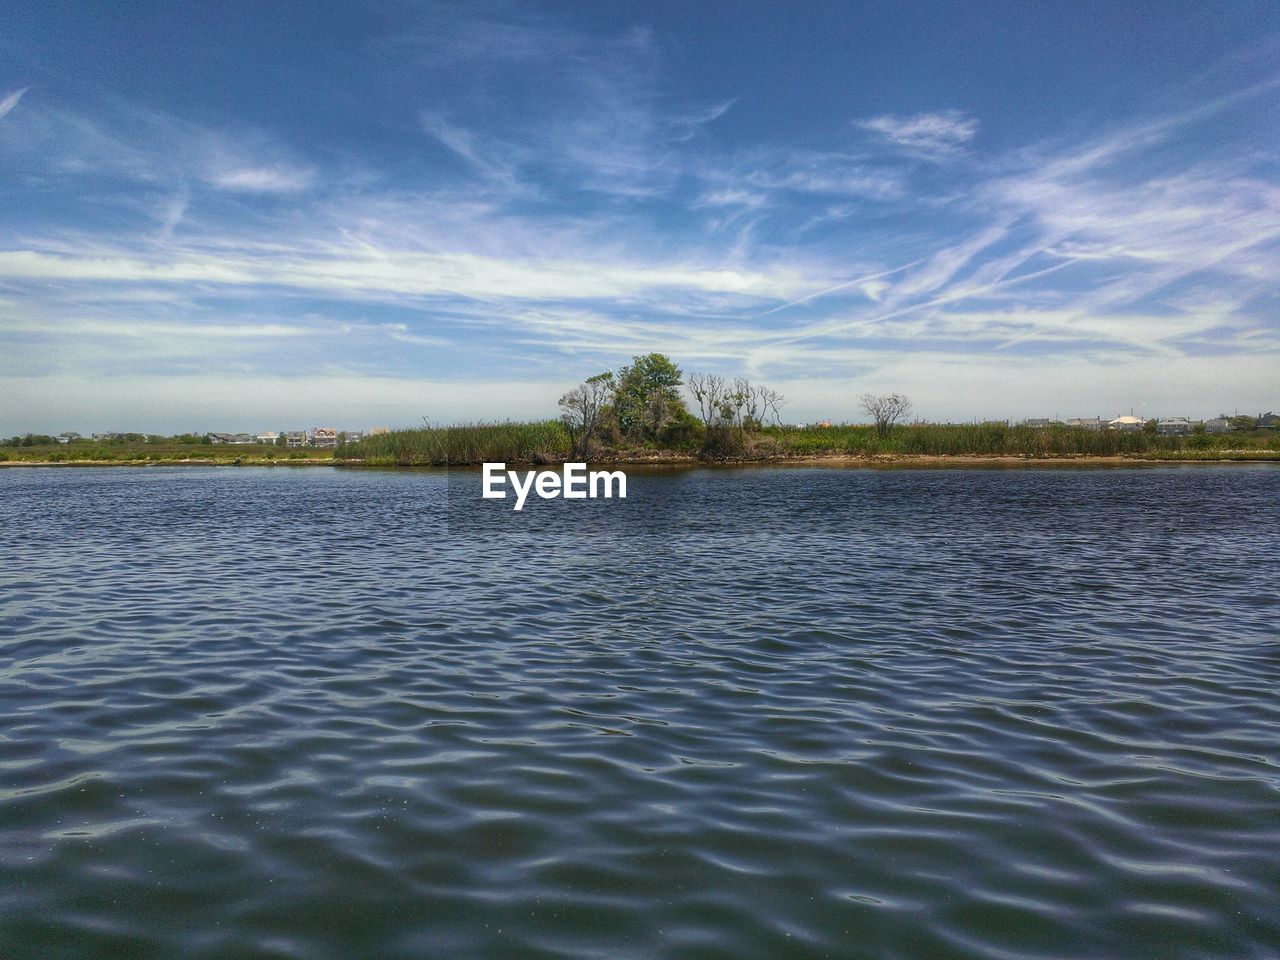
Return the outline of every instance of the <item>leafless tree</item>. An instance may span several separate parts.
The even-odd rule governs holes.
[[[876,395],[868,393],[860,395],[861,407],[873,418],[878,436],[882,438],[887,437],[895,424],[909,415],[913,406],[907,397],[896,393],[887,395]]]
[[[716,374],[691,374],[686,382],[698,406],[700,416],[708,430],[717,427],[755,428],[763,425],[767,418],[779,423],[781,407],[786,403],[782,394],[762,384],[753,384],[746,378],[736,378],[731,382]]]
[[[695,373],[687,377],[686,381],[706,430],[703,448],[703,456],[718,457],[740,456],[750,448],[749,435],[761,428],[769,417],[778,422],[780,409],[785,401],[781,394],[761,384],[752,384],[747,378],[741,377],[729,380],[717,374]]]
[[[590,453],[591,442],[599,424],[602,409],[612,394],[615,386],[612,372],[607,372],[590,378],[561,397],[558,403],[562,411],[561,419],[570,435],[575,454],[585,457]]]
[[[691,393],[698,405],[699,413],[705,427],[709,430],[720,421],[726,389],[725,379],[719,375],[698,373],[687,376],[687,384]]]
[[[782,394],[762,384],[754,386],[755,404],[754,409],[758,410],[758,414],[753,414],[759,423],[763,424],[766,418],[771,418],[776,423],[780,423],[780,409],[785,403],[785,399]]]

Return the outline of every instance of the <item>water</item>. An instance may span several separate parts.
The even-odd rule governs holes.
[[[1280,469],[1243,466],[1127,470],[945,471],[794,469],[633,473],[627,501],[480,503],[477,475],[308,469],[11,469],[0,477],[0,957],[807,958],[1274,957],[1280,954],[1280,510]]]

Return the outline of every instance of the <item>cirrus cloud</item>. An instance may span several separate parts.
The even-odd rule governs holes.
[[[0,118],[2,118],[15,108],[23,96],[27,91],[28,88],[21,88],[10,93],[0,100]]]
[[[979,122],[961,111],[952,109],[906,116],[884,115],[856,122],[856,126],[873,133],[896,146],[934,158],[945,157],[956,153],[976,135],[979,129]]]

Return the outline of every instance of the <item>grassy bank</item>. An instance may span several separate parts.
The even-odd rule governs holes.
[[[570,437],[559,421],[533,421],[403,430],[367,437],[359,442],[340,446],[336,455],[338,460],[357,460],[373,466],[406,465],[457,465],[499,461],[514,463],[529,463],[561,461],[569,457],[571,450]]]
[[[1055,426],[1040,428],[996,424],[924,425],[897,426],[888,437],[878,437],[873,427],[844,425],[825,428],[769,428],[756,442],[757,449],[768,450],[770,443],[783,455],[843,454],[860,455],[892,454],[938,456],[1103,457],[1125,456],[1205,459],[1202,454],[1242,450],[1280,452],[1280,435],[1204,434],[1181,437],[1167,437],[1143,432],[1095,431],[1077,427]]]
[[[771,427],[745,437],[741,460],[779,460],[827,456],[883,457],[892,456],[1065,458],[1086,457],[1123,457],[1159,460],[1280,460],[1280,436],[1263,433],[1166,437],[1140,432],[1095,431],[1063,426],[1044,428],[975,424],[971,425],[914,425],[895,428],[888,437],[878,437],[871,426],[846,425],[820,428]],[[356,461],[371,465],[473,465],[488,461],[515,463],[561,462],[571,456],[571,440],[559,421],[538,421],[396,431],[339,447],[335,458],[340,461]],[[599,462],[662,459],[677,461],[698,459],[702,439],[695,435],[684,446],[674,449],[640,446],[599,447],[592,459]]]
[[[101,443],[92,441],[74,441],[67,444],[0,447],[0,463],[110,464],[181,463],[190,462],[216,464],[255,464],[321,461],[332,461],[333,449],[288,448],[267,444],[248,444],[240,445],[132,442]]]
[[[816,428],[772,427],[744,436],[741,455],[734,461],[763,461],[831,457],[1010,457],[1040,459],[1099,457],[1162,461],[1280,460],[1280,435],[1265,432],[1165,437],[1139,432],[1094,431],[1062,426],[1043,428],[974,424],[970,425],[914,425],[898,427],[882,439],[871,426],[849,425]],[[557,463],[573,457],[569,435],[560,421],[531,421],[401,430],[369,437],[336,449],[290,448],[268,445],[225,445],[137,442],[104,444],[87,441],[38,446],[0,447],[0,463],[103,464],[146,464],[185,463],[232,465],[359,463],[374,466],[475,465],[489,460],[520,464]],[[591,459],[597,462],[695,462],[702,459],[702,437],[695,432],[681,446],[665,447],[623,444],[597,447]]]

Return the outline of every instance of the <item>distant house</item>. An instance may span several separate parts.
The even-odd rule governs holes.
[[[120,439],[123,435],[118,432],[106,432],[104,433],[96,433],[92,434],[92,439],[96,441],[112,441]]]
[[[390,432],[390,428],[386,426],[373,426],[368,429],[367,434],[371,436],[387,434]]]
[[[58,443],[63,444],[82,439],[81,435],[77,432],[71,431],[60,433],[56,439]]]
[[[1093,418],[1072,418],[1067,421],[1068,426],[1097,431],[1101,431],[1106,423],[1100,418],[1095,417]]]
[[[1029,418],[1023,421],[1023,425],[1031,428],[1042,429],[1049,427],[1051,423],[1050,418]]]
[[[272,431],[265,431],[256,435],[255,439],[257,443],[264,444],[276,444],[279,438],[279,433]]]
[[[226,442],[230,444],[241,445],[253,444],[257,441],[254,436],[246,433],[240,433],[231,436]]]
[[[1142,419],[1132,415],[1122,415],[1108,422],[1108,429],[1126,432],[1133,432],[1140,431],[1145,423]]]
[[[207,435],[212,444],[228,444],[233,442],[235,435],[226,433],[216,433],[212,432]]]
[[[346,443],[352,443],[357,442],[363,439],[363,431],[342,431],[340,435],[341,442]]]
[[[332,448],[338,446],[338,431],[332,427],[315,427],[312,432],[312,446],[319,448]]]
[[[1271,412],[1258,416],[1257,421],[1256,428],[1262,430],[1275,430],[1280,429],[1280,417]]]
[[[1220,434],[1230,432],[1232,428],[1229,419],[1223,416],[1204,421],[1205,432],[1213,434]]]
[[[1191,434],[1193,425],[1189,419],[1182,417],[1173,417],[1159,420],[1157,428],[1159,434],[1167,436],[1184,436]]]
[[[285,435],[287,447],[302,447],[308,445],[308,437],[306,431],[287,431]]]

